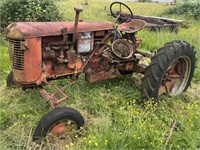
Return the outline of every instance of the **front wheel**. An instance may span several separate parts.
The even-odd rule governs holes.
[[[159,100],[159,96],[163,94],[168,95],[168,94],[173,95],[178,95],[186,91],[192,79],[195,67],[195,61],[196,63],[194,47],[190,45],[190,44],[183,41],[173,41],[168,43],[163,46],[165,47],[159,49],[157,55],[151,58],[151,62],[147,68],[146,69],[144,76],[142,80],[142,97],[145,98],[154,98],[156,102],[157,101]]]
[[[74,130],[79,130],[84,124],[84,119],[82,115],[76,110],[72,108],[64,107],[62,108],[57,108],[50,112],[41,119],[34,132],[33,137],[33,141],[38,142],[39,142],[46,137],[49,136],[53,138],[55,137],[60,139],[67,138],[66,136],[68,136],[67,133],[69,133],[73,131]]]
[[[15,84],[13,80],[13,72],[11,71],[8,75],[6,80],[6,84],[7,88],[11,88],[14,87]]]

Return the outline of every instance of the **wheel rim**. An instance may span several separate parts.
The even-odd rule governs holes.
[[[65,137],[63,136],[67,133],[73,132],[72,131],[77,129],[77,126],[75,122],[70,120],[66,120],[58,122],[51,127],[48,133],[48,135],[52,136],[53,137],[58,137],[60,138]]]
[[[190,57],[185,56],[181,56],[183,57],[180,57],[173,62],[171,64],[168,68],[162,80],[161,85],[158,91],[158,94],[159,96],[163,94],[178,95],[185,91],[184,90],[186,86],[187,85],[191,70],[191,62],[189,58]]]

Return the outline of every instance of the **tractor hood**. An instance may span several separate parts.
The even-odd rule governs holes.
[[[57,35],[61,35],[61,29],[66,28],[67,28],[67,33],[73,33],[74,29],[74,22],[15,22],[13,23],[12,23],[6,28],[7,38],[16,39],[23,39],[36,37],[53,36]],[[113,29],[113,23],[111,22],[79,22],[78,25],[78,31],[76,32],[86,32],[95,31],[108,30]]]

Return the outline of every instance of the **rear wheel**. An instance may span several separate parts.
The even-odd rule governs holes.
[[[69,108],[66,107],[62,108],[57,108],[50,112],[41,119],[34,132],[33,137],[33,141],[39,142],[46,137],[49,137],[63,139],[67,139],[71,132],[78,130],[84,125],[84,119],[82,115],[76,110],[72,108]]]
[[[154,98],[156,102],[157,101],[158,101],[159,96],[163,94],[168,95],[168,94],[173,95],[178,95],[186,91],[192,79],[195,67],[195,52],[193,48],[190,44],[183,41],[172,41],[172,42],[165,44],[165,46],[164,47],[159,49],[157,54],[153,58],[152,56],[151,62],[147,68],[146,69],[144,76],[142,80],[142,94],[143,98]]]

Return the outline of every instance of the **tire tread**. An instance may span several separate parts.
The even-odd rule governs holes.
[[[174,40],[176,41],[169,42],[165,44],[163,48],[158,49],[157,54],[158,55],[153,56],[151,60],[151,62],[147,68],[146,68],[144,76],[142,79],[142,86],[141,90],[142,94],[142,98],[148,98],[146,99],[153,98],[156,102],[159,100],[158,93],[159,88],[161,84],[162,79],[167,69],[173,61],[182,56],[183,56],[187,55],[189,58],[191,62],[191,70],[189,78],[186,86],[183,92],[185,92],[190,84],[194,72],[195,66],[195,54],[194,47],[192,46],[188,43],[184,41]]]

